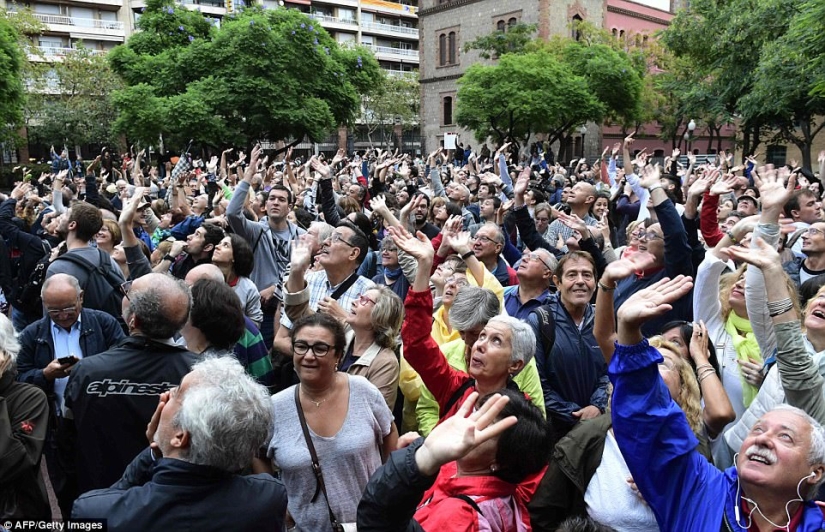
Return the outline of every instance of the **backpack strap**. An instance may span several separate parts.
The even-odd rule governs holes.
[[[463,396],[467,389],[472,388],[475,384],[475,379],[471,378],[467,380],[455,391],[446,404],[444,410],[440,414],[439,419],[444,419],[444,417],[452,408]]]
[[[120,278],[114,275],[110,262],[110,257],[98,248],[100,264],[96,266],[86,259],[77,254],[65,253],[54,260],[66,260],[84,268],[90,273],[95,269],[101,274],[115,292],[119,292],[121,288]]]
[[[542,338],[542,341],[545,353],[549,353],[555,343],[556,332],[555,325],[555,320],[551,311],[550,310],[549,305],[545,304],[533,311],[538,320],[538,328]]]

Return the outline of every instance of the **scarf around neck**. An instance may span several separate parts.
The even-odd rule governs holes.
[[[744,362],[752,361],[761,364],[763,361],[760,349],[755,336],[751,325],[748,319],[740,317],[733,311],[731,311],[725,324],[725,330],[730,336],[737,355],[737,360]],[[745,408],[749,407],[758,392],[758,388],[747,382],[740,366],[739,370],[743,391],[743,401]]]

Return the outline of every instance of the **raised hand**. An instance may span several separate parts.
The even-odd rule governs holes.
[[[343,161],[346,156],[346,153],[344,149],[339,149],[334,157],[331,163],[333,167],[339,163],[339,162]]]
[[[291,271],[304,271],[309,265],[312,258],[313,236],[311,235],[305,234],[292,241],[291,245],[292,249],[291,250],[290,267]]]
[[[528,187],[531,173],[529,166],[520,173],[518,177],[514,186],[514,195],[518,198],[523,197]]]
[[[690,342],[689,349],[689,356],[693,359],[697,366],[701,363],[708,361],[708,346],[709,338],[707,328],[703,321],[693,322],[693,331]]]
[[[656,262],[655,256],[648,252],[636,252],[626,258],[614,261],[608,264],[601,278],[611,284],[632,275],[636,272],[641,271],[653,266]]]
[[[624,138],[623,145],[624,146],[628,147],[633,144],[634,140],[635,140],[633,137],[633,133],[631,133],[631,134]]]
[[[708,190],[714,180],[718,176],[718,172],[713,173],[705,172],[692,183],[688,190],[688,196],[690,197],[699,198]]]
[[[693,285],[692,278],[681,275],[673,279],[665,278],[645,289],[639,291],[634,294],[619,307],[617,315],[618,321],[627,326],[636,327],[652,318],[664,314],[673,308],[671,304],[690,292]]]
[[[458,253],[462,255],[466,253],[470,250],[470,231],[462,231],[453,235],[450,243],[452,248]]]
[[[679,149],[677,148],[672,151],[672,155],[671,158],[673,159],[677,159],[680,155],[681,153]]]
[[[101,160],[101,155],[97,155],[94,160],[87,166],[86,171],[87,174],[91,174],[99,164]]]
[[[323,178],[331,178],[331,170],[330,166],[313,156],[309,162],[311,168],[320,174],[321,174]]]
[[[370,209],[383,217],[385,212],[388,210],[385,199],[384,195],[374,196],[370,201]]]
[[[616,158],[618,154],[621,149],[622,145],[623,144],[618,142],[613,145],[611,152],[612,157]]]
[[[585,222],[575,214],[571,214],[569,215],[563,212],[559,212],[557,216],[558,220],[562,222],[566,226],[574,230],[579,232],[582,238],[587,238],[591,235]]]
[[[445,464],[461,458],[486,441],[496,437],[517,423],[517,419],[514,415],[500,420],[496,419],[509,401],[508,397],[495,394],[481,407],[474,412],[473,408],[478,398],[478,392],[473,392],[464,402],[456,414],[450,417],[435,427],[415,454],[416,465],[422,474],[432,476]]]
[[[24,181],[18,184],[10,193],[10,197],[18,200],[26,196],[26,194],[32,189],[32,185],[28,182]]]
[[[409,232],[402,228],[396,227],[390,227],[388,230],[398,248],[420,261],[432,262],[434,254],[434,249],[429,239],[422,232],[418,231],[415,238]]]
[[[641,178],[639,182],[640,186],[648,189],[654,185],[659,184],[661,176],[661,171],[659,165],[645,165],[641,171]]]
[[[778,252],[758,236],[752,243],[755,247],[746,248],[737,246],[732,246],[724,250],[734,261],[745,262],[758,268],[767,276],[767,272],[780,272],[782,268],[781,258]]]
[[[758,174],[754,175],[754,181],[760,194],[763,212],[766,211],[774,212],[776,217],[793,194],[795,185],[795,173],[789,174],[787,184],[784,183],[783,179],[778,172],[774,171],[772,165],[768,165],[767,167],[761,168]]]
[[[132,196],[132,197],[125,201],[118,222],[124,229],[128,227],[130,231],[138,210],[138,206],[142,201],[146,188],[144,187],[136,187]]]
[[[738,178],[732,174],[725,174],[722,178],[717,178],[710,188],[710,194],[715,195],[721,195],[733,192],[734,188],[738,185]],[[718,173],[718,170],[712,171]]]

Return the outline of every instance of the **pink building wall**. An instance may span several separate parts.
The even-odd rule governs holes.
[[[608,0],[604,27],[609,31],[614,31],[619,36],[623,34],[626,39],[644,38],[655,39],[655,33],[667,27],[674,16],[671,10],[671,0],[646,0],[642,3],[629,0]],[[658,139],[659,129],[658,124],[652,123],[644,125],[636,136],[637,140],[634,144],[634,149],[646,148],[650,154],[657,149],[663,149],[668,153],[671,149],[671,142]],[[694,136],[690,142],[693,152],[704,153],[708,152],[708,138],[700,123],[694,132]],[[602,131],[603,146],[611,145],[622,139],[621,127],[603,126]],[[734,141],[735,127],[726,127],[722,129],[722,149],[734,149]],[[687,142],[680,138],[682,152],[687,152]],[[713,149],[717,148],[717,142],[714,138]]]

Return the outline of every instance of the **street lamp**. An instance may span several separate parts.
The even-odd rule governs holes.
[[[580,133],[582,141],[581,142],[581,152],[580,156],[584,158],[585,150],[585,138],[587,131],[587,126],[583,125],[576,130]]]

